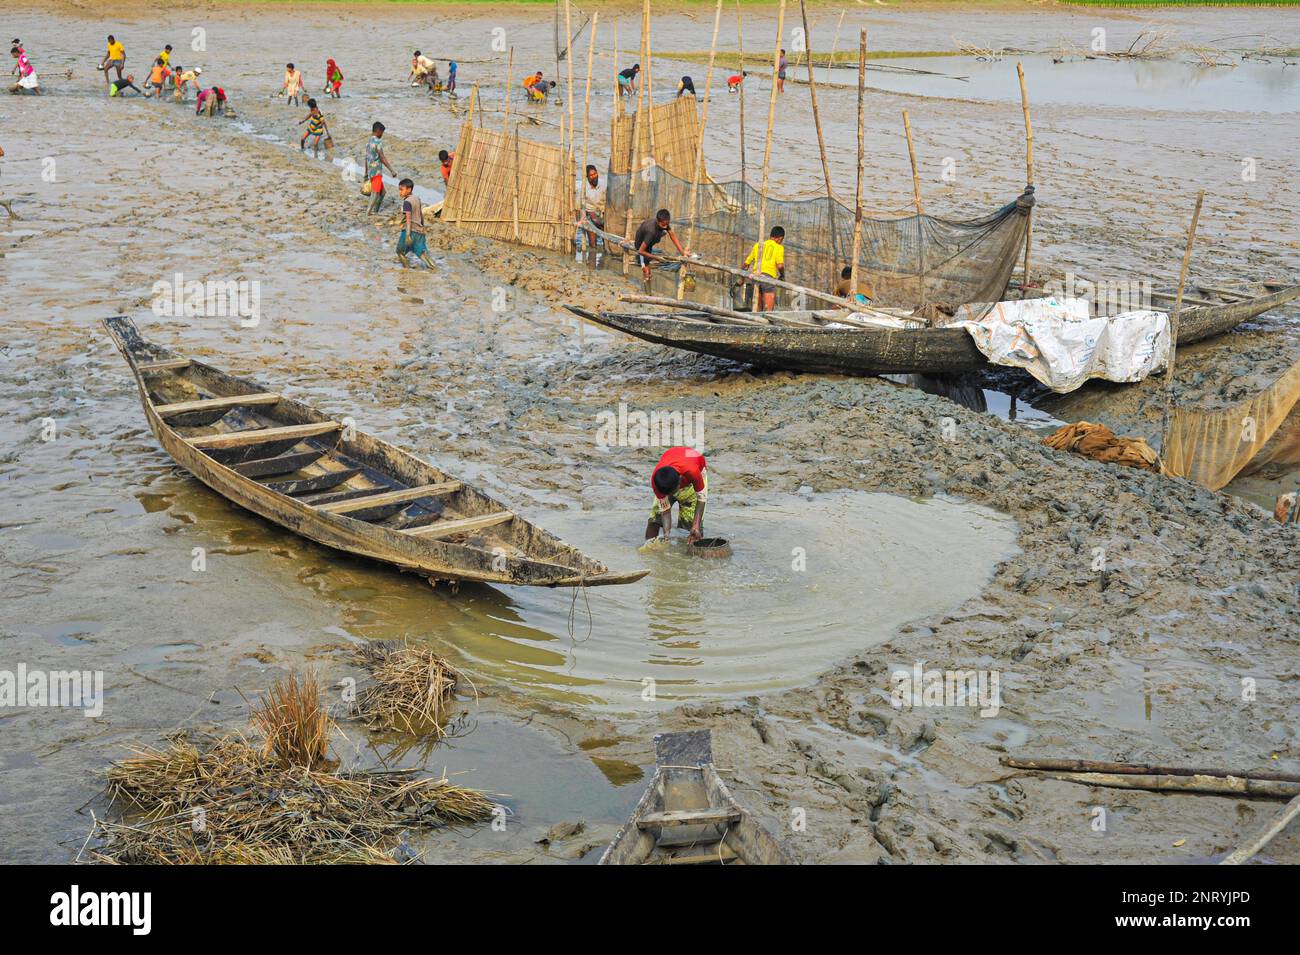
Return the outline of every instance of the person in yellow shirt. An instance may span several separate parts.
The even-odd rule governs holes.
[[[107,53],[100,65],[100,69],[104,72],[106,85],[110,82],[108,74],[109,69],[115,69],[118,81],[122,80],[125,60],[125,49],[123,44],[112,35],[107,36]]]
[[[759,244],[755,243],[750,253],[745,259],[742,267],[749,269],[752,263],[758,263],[757,271],[760,278],[758,284],[759,302],[756,311],[769,311],[774,309],[776,304],[776,286],[762,281],[760,277],[765,276],[775,279],[783,279],[785,266],[783,245],[785,230],[780,226],[774,226],[770,232],[770,238],[762,243],[761,254]]]
[[[158,55],[158,59],[162,59],[164,66],[171,67],[171,57],[173,49],[171,45],[168,43]]]

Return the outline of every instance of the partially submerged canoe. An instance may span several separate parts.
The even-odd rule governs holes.
[[[571,313],[650,342],[726,358],[764,368],[852,375],[910,374],[955,374],[979,370],[990,364],[964,329],[939,327],[898,328],[836,325],[836,311],[781,311],[754,315],[771,323],[755,324],[704,312],[642,312],[596,311],[569,305]],[[1243,322],[1300,297],[1300,284],[1263,283],[1242,289],[1192,288],[1180,315],[1178,343],[1184,345],[1228,332]],[[1162,307],[1171,307],[1172,299],[1163,293],[1152,294]]]
[[[604,851],[599,865],[677,864],[733,864],[772,865],[793,864],[793,859],[780,843],[734,799],[712,763],[711,734],[708,730],[674,734],[662,734],[655,737],[657,772],[629,819]]]
[[[128,317],[114,317],[103,321],[134,375],[149,427],[172,458],[211,489],[246,509],[319,544],[437,580],[544,586],[591,586],[626,583],[641,579],[648,570],[616,573],[523,518],[479,490],[400,449],[249,380],[238,378],[144,340]]]

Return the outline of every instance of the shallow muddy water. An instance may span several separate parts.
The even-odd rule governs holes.
[[[1250,61],[1215,67],[1179,60],[1067,60],[1056,64],[1046,55],[1020,58],[1032,82],[1032,105],[1091,106],[1202,113],[1222,111],[1273,114],[1300,112],[1300,67],[1286,65],[1280,58],[1269,63]],[[874,89],[930,97],[945,97],[1020,104],[1020,91],[1012,57],[994,61],[965,56],[890,59],[885,69],[868,71],[868,85]],[[856,88],[857,71],[837,68],[824,72],[831,82]],[[937,75],[892,73],[890,67],[927,71]]]

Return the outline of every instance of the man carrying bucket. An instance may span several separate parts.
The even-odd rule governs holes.
[[[655,498],[647,525],[645,540],[657,538],[661,529],[665,538],[672,534],[671,512],[674,502],[678,505],[678,527],[689,529],[687,541],[691,543],[702,538],[702,522],[705,509],[708,481],[705,457],[699,452],[683,445],[667,449],[659,460],[652,474],[652,488]]]

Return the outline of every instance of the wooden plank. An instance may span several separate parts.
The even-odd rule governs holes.
[[[383,505],[412,501],[423,498],[449,494],[458,491],[464,486],[460,481],[445,482],[371,494],[353,499],[321,505],[318,510],[334,514],[345,514]]]
[[[702,844],[698,847],[704,851],[691,854],[667,855],[657,861],[663,864],[679,865],[717,864],[735,861],[739,858],[736,852],[724,844],[712,843],[714,844]]]
[[[308,478],[264,484],[268,490],[289,496],[321,492],[335,487],[362,473],[360,468],[349,468],[330,472]]]
[[[281,395],[273,393],[253,393],[243,395],[194,400],[155,406],[155,411],[163,418],[184,414],[188,412],[274,404],[281,400]]]
[[[170,359],[138,364],[136,369],[142,374],[149,374],[163,371],[184,369],[190,366],[191,360],[181,358],[179,359]]]
[[[327,452],[314,449],[310,451],[252,460],[231,466],[234,471],[246,477],[254,478],[293,473],[312,464]]]
[[[303,439],[341,430],[342,426],[339,422],[329,421],[326,422],[270,428],[253,429],[222,434],[182,438],[195,449],[220,449],[246,447],[278,440],[293,438]]]
[[[500,511],[485,515],[437,523],[421,527],[405,529],[401,533],[427,538],[441,538],[494,526],[512,520],[515,515],[508,511]]]
[[[721,825],[739,821],[742,815],[740,809],[716,808],[694,810],[677,810],[644,814],[637,822],[639,828],[686,826],[701,825]]]

